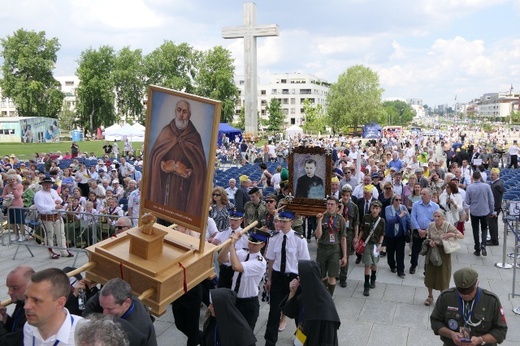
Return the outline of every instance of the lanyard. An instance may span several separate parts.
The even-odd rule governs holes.
[[[459,308],[462,313],[465,325],[469,325],[475,327],[479,325],[480,325],[481,321],[475,324],[476,323],[471,322],[472,315],[475,304],[477,303],[480,298],[481,292],[481,288],[477,288],[477,293],[469,309],[465,309],[467,305],[465,301],[463,301],[459,293],[457,296],[459,303]]]
[[[70,314],[71,322],[71,327],[73,326],[74,320],[73,316],[71,315]],[[57,346],[59,344],[60,340],[56,340],[53,345],[53,346]],[[35,336],[33,336],[33,340],[32,345],[35,346]]]

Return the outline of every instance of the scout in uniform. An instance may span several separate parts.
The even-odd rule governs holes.
[[[375,288],[377,266],[379,259],[379,254],[384,239],[385,229],[385,221],[379,215],[383,204],[377,200],[373,200],[370,205],[370,213],[363,216],[363,223],[360,232],[359,239],[365,242],[366,246],[362,255],[362,261],[365,267],[364,274],[365,279],[363,295],[365,296],[369,296],[369,290]]]
[[[503,309],[499,299],[494,293],[478,287],[478,273],[470,268],[462,268],[455,272],[453,276],[456,287],[443,291],[436,302],[435,307],[430,317],[431,327],[435,334],[440,336],[445,345],[496,345],[504,341],[508,329]]]
[[[327,213],[317,215],[317,227],[315,233],[318,240],[317,257],[317,262],[321,267],[322,277],[332,297],[336,284],[336,278],[339,274],[340,260],[341,257],[341,268],[347,265],[347,240],[345,220],[338,212],[338,206],[339,202],[335,197],[329,196],[326,203]]]
[[[354,253],[353,243],[354,237],[359,231],[359,213],[358,206],[352,201],[351,196],[352,192],[352,188],[349,184],[345,184],[342,188],[341,193],[341,201],[340,205],[341,209],[340,212],[345,220],[346,229],[347,237],[347,256],[348,256]],[[340,287],[347,287],[347,278],[349,262],[347,258],[347,265],[340,268]]]

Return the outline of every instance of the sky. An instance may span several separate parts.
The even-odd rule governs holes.
[[[420,98],[428,107],[468,102],[489,92],[508,92],[513,85],[514,92],[520,92],[520,0],[325,0],[319,1],[297,0],[257,0],[256,5],[256,21],[258,25],[279,24],[279,36],[258,38],[258,75],[263,82],[272,73],[309,73],[333,83],[350,67],[359,64],[370,68],[378,74],[384,98]],[[19,29],[45,31],[47,38],[57,37],[61,45],[54,75],[62,76],[75,74],[78,58],[83,50],[108,44],[118,50],[126,46],[149,53],[168,39],[179,44],[185,42],[198,50],[206,50],[218,45],[230,50],[235,61],[235,73],[243,76],[243,39],[222,39],[222,28],[226,26],[240,26],[243,22],[243,1],[231,0],[0,0],[0,38],[5,38]]]

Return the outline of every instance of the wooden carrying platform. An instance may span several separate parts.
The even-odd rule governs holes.
[[[199,239],[155,223],[153,227],[154,232],[150,235],[141,232],[142,226],[136,227],[87,248],[90,255],[90,265],[86,275],[87,279],[103,284],[113,278],[121,278],[130,284],[135,294],[144,296],[143,303],[151,309],[153,314],[162,315],[166,310],[168,305],[185,293],[185,289],[189,290],[205,279],[214,276],[212,260],[217,247],[206,242],[199,252]],[[200,235],[205,237],[205,231]]]

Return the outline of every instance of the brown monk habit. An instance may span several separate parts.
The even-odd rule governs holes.
[[[186,128],[179,131],[175,125],[175,120],[172,120],[168,125],[164,127],[154,144],[153,148],[150,154],[150,186],[148,199],[156,203],[163,204],[168,207],[196,216],[200,216],[203,197],[203,189],[206,177],[206,160],[202,143],[201,138],[199,134],[190,120]],[[181,161],[187,168],[192,170],[191,176],[185,178],[180,176],[175,173],[165,173],[161,168],[161,162],[170,160]]]

